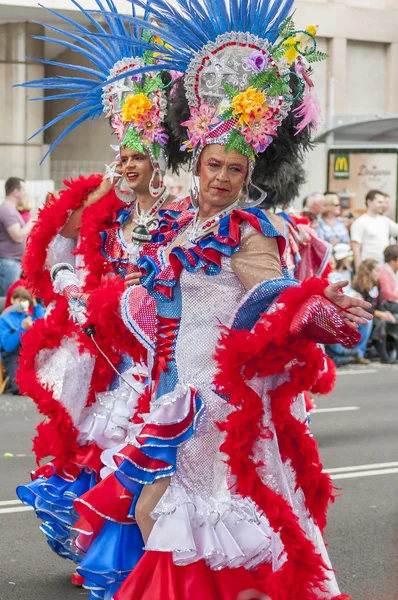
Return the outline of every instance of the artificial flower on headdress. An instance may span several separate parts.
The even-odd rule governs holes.
[[[141,92],[135,94],[131,94],[127,96],[122,107],[122,117],[124,122],[127,123],[136,122],[150,112],[153,106],[151,101],[148,96]]]
[[[205,144],[206,140],[210,133],[211,126],[215,125],[219,122],[216,117],[215,119],[216,109],[209,106],[204,102],[199,108],[191,107],[190,114],[190,119],[181,123],[184,126],[188,128],[189,134],[189,140],[184,144],[183,148],[186,149],[189,147],[193,148],[199,144]]]

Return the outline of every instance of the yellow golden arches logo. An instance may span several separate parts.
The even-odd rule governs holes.
[[[334,179],[349,179],[350,175],[349,155],[346,154],[342,155],[336,155],[334,162]]]

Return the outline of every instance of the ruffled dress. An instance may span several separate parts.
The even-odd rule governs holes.
[[[275,241],[282,257],[286,240],[259,209],[247,209],[221,219],[219,229],[195,243],[173,247],[167,256],[165,248],[154,248],[140,260],[143,284],[156,302],[156,331],[153,340],[141,334],[132,309],[131,290],[125,292],[122,302],[123,321],[149,352],[150,377],[147,389],[148,404],[140,422],[129,424],[126,443],[103,453],[103,461],[107,466],[103,480],[74,504],[81,517],[76,526],[76,543],[86,554],[77,570],[84,575],[89,588],[91,580],[92,597],[126,600],[182,599],[235,600],[240,590],[257,587],[275,600],[344,599],[339,591],[322,538],[326,508],[331,496],[331,480],[323,474],[314,440],[309,435],[302,392],[316,386],[326,365],[323,352],[313,340],[291,344],[286,350],[290,324],[301,303],[320,294],[323,286],[315,281],[300,289],[283,266],[280,275],[251,285],[249,290],[235,272],[234,257],[245,243],[245,238],[254,232]],[[138,535],[134,509],[144,485],[169,476],[172,480],[152,513],[154,524],[145,548]],[[261,356],[260,367],[252,370],[248,361],[257,360],[267,340],[271,365]],[[313,362],[305,378],[296,376],[306,368],[301,362],[311,349]],[[275,393],[281,401],[275,406]],[[281,391],[288,384],[290,393]],[[114,534],[118,523],[118,542]],[[228,384],[235,378],[234,388]]]

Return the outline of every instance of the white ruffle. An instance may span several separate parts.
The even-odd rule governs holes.
[[[58,263],[68,263],[74,268],[76,264],[76,259],[74,253],[77,244],[75,239],[66,238],[58,233],[51,241],[48,247],[46,261],[46,267],[50,270]]]
[[[244,566],[248,570],[273,558],[271,545],[272,535],[267,519],[259,514],[251,502],[236,496],[212,497],[204,499],[197,495],[190,495],[180,486],[171,484],[155,508],[151,516],[156,520],[146,546],[146,550],[172,552],[174,565],[186,565],[204,559],[211,569],[218,569]]]
[[[139,398],[144,391],[144,383],[131,376],[135,373],[142,376],[142,365],[138,367],[134,367],[124,374],[124,378],[129,380],[130,386],[124,380],[119,387],[112,391],[97,393],[95,403],[85,410],[82,416],[83,417],[79,425],[79,444],[85,444],[94,441],[102,448],[107,449],[112,449],[121,444],[126,438],[130,420],[134,413]]]
[[[141,433],[146,424],[168,425],[172,424],[176,424],[182,421],[188,416],[191,406],[191,388],[182,383],[178,383],[173,392],[165,394],[152,403],[150,413],[140,414],[144,422],[139,424],[128,422],[124,433],[123,442],[120,438],[113,446],[101,446],[105,449],[101,456],[101,460],[105,466],[101,470],[100,475],[102,479],[111,473],[117,470],[117,465],[115,461],[115,457],[119,452],[123,448],[128,444],[137,445],[136,439]],[[116,393],[121,389],[119,388]]]
[[[53,349],[45,348],[38,353],[35,360],[35,367],[38,378],[41,384],[51,390],[54,396],[65,408],[77,427],[86,403],[95,362],[95,358],[87,351],[81,352],[76,340],[66,336],[62,338],[59,348]]]

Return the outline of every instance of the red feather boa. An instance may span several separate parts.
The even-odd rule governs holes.
[[[297,475],[297,485],[303,489],[307,508],[321,529],[325,527],[327,507],[333,497],[330,477],[323,473],[316,443],[308,434],[307,426],[294,418],[290,411],[293,400],[299,393],[312,388],[319,379],[324,367],[324,353],[316,344],[293,338],[289,333],[290,324],[298,306],[308,297],[322,293],[326,284],[318,279],[311,279],[297,288],[291,288],[282,293],[277,302],[285,306],[271,314],[263,315],[252,331],[227,331],[223,333],[216,357],[219,367],[216,383],[223,394],[229,394],[230,402],[237,408],[220,427],[227,433],[222,449],[228,457],[228,463],[237,482],[237,492],[246,497],[250,497],[266,515],[272,528],[279,533],[287,555],[287,560],[280,569],[271,574],[264,574],[264,590],[275,600],[316,600],[324,588],[327,568],[311,541],[306,537],[289,503],[280,495],[263,483],[257,471],[258,464],[252,459],[255,440],[265,434],[262,428],[263,408],[261,397],[246,383],[255,376],[264,377],[286,372],[286,367],[293,359],[297,360],[289,369],[289,378],[270,392],[273,421],[278,437],[278,441],[283,461],[290,460]]]
[[[55,349],[59,347],[62,338],[66,335],[70,336],[73,332],[77,334],[77,330],[72,322],[68,320],[68,307],[65,299],[61,298],[46,319],[37,320],[35,324],[23,337],[19,368],[17,374],[17,382],[23,394],[30,396],[36,404],[40,413],[47,416],[48,422],[43,422],[36,427],[37,434],[33,441],[33,450],[38,464],[43,457],[50,456],[56,456],[66,460],[71,453],[77,450],[77,431],[68,412],[60,402],[54,398],[53,392],[48,388],[42,385],[37,376],[35,361],[37,355],[44,348]]]
[[[80,351],[87,350],[96,357],[95,374],[90,387],[87,406],[95,400],[95,394],[106,389],[112,380],[114,372],[105,359],[97,351],[92,341],[69,320],[68,307],[64,298],[54,292],[49,272],[45,267],[48,247],[54,237],[65,224],[71,211],[80,207],[91,190],[95,189],[102,181],[102,175],[93,175],[87,178],[83,177],[65,183],[67,189],[61,191],[58,198],[53,200],[39,211],[39,221],[35,225],[29,238],[22,268],[27,272],[29,287],[47,303],[54,301],[55,306],[47,318],[37,321],[34,326],[24,337],[18,380],[21,391],[32,398],[48,420],[37,427],[37,434],[32,445],[38,462],[46,456],[55,456],[61,460],[68,460],[77,450],[77,431],[67,410],[55,399],[51,390],[41,385],[35,373],[35,359],[40,350],[46,348],[57,350],[64,336],[76,335]],[[133,356],[142,356],[136,345],[132,343],[132,336],[125,336],[117,312],[120,297],[124,289],[124,283],[118,278],[114,281],[101,283],[103,274],[108,272],[108,263],[100,256],[101,240],[99,232],[110,226],[116,210],[123,206],[114,193],[110,193],[83,212],[81,234],[84,241],[79,250],[83,255],[84,264],[89,265],[89,274],[85,283],[85,290],[99,288],[90,298],[88,309],[89,322],[95,325],[99,343],[114,364],[118,364],[121,352],[131,352]]]
[[[34,294],[42,299],[47,306],[52,299],[60,297],[53,290],[50,274],[45,266],[48,248],[49,244],[66,223],[71,210],[75,210],[81,206],[91,190],[95,189],[102,181],[102,176],[93,174],[89,177],[80,176],[77,180],[63,181],[67,189],[61,191],[56,199],[53,196],[49,203],[38,211],[38,219],[28,238],[25,252],[22,263],[22,269],[26,274],[28,283]]]

